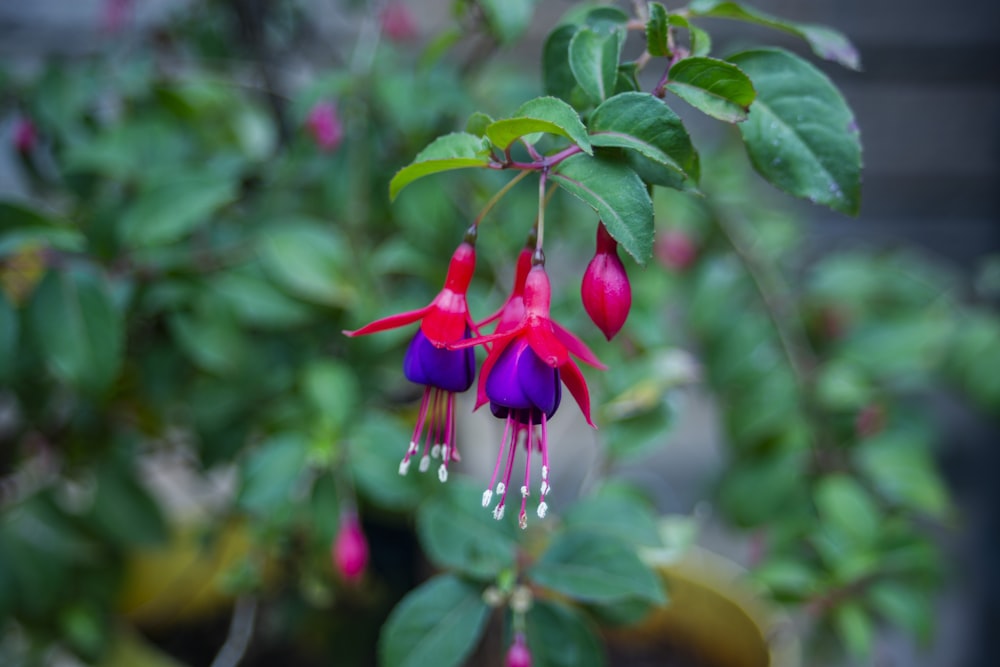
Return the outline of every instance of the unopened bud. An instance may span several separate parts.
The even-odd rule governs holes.
[[[355,583],[361,578],[367,566],[369,558],[369,550],[367,541],[355,513],[342,515],[339,530],[335,538],[332,548],[332,556],[334,567],[343,579],[350,583]]]
[[[379,14],[379,21],[383,32],[390,41],[399,42],[406,41],[417,37],[418,33],[415,19],[409,7],[402,2],[388,2]]]
[[[518,633],[515,637],[506,657],[506,667],[531,667],[532,663],[532,658],[523,634]]]
[[[677,272],[682,272],[693,263],[697,256],[697,248],[686,233],[677,229],[673,229],[666,232],[658,239],[655,250],[658,260],[667,268]]]
[[[581,295],[585,309],[592,320],[610,341],[618,333],[626,321],[631,305],[631,289],[627,274],[617,252],[617,243],[608,233],[604,225],[599,223],[597,233],[597,245],[596,252],[585,272],[581,286]]]
[[[22,118],[17,121],[14,130],[13,141],[15,149],[20,153],[24,154],[28,153],[33,149],[37,142],[37,131],[34,122],[29,118]]]

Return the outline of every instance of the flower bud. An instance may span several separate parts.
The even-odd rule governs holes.
[[[681,272],[688,268],[697,257],[697,249],[688,235],[681,230],[673,229],[664,233],[656,243],[656,255],[661,264],[674,271]]]
[[[418,33],[415,19],[409,7],[402,2],[389,2],[382,10],[379,15],[381,29],[388,39],[395,42],[407,41],[416,37]]]
[[[330,102],[319,102],[310,110],[305,123],[317,146],[325,152],[331,152],[337,149],[342,141],[344,133],[344,129],[335,105]]]
[[[515,638],[506,656],[506,667],[531,667],[532,663],[532,658],[523,634],[518,633]]]
[[[626,321],[631,305],[631,289],[626,271],[617,253],[617,242],[610,236],[602,223],[598,226],[596,252],[585,272],[581,286],[581,295],[585,309],[592,320],[602,331],[609,341],[618,333]]]
[[[13,142],[16,150],[20,153],[25,154],[31,152],[37,142],[37,131],[34,122],[29,118],[22,118],[17,121],[14,130]]]
[[[343,579],[350,583],[356,583],[362,576],[367,566],[369,558],[369,550],[367,541],[355,514],[351,513],[342,515],[339,529],[332,546],[332,558],[334,567]]]

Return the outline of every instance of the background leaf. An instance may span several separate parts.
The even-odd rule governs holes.
[[[517,40],[530,24],[537,0],[478,0],[478,4],[482,9],[493,32],[504,45]]]
[[[592,626],[580,612],[573,608],[556,602],[544,600],[536,600],[527,616],[527,639],[535,665],[539,667],[603,667],[606,663],[603,645]]]
[[[0,288],[0,387],[12,380],[16,364],[20,323],[20,319],[17,311],[7,297],[4,291]]]
[[[262,231],[257,238],[257,250],[267,274],[291,295],[321,304],[345,306],[353,303],[356,296],[346,275],[353,263],[345,242],[338,230],[331,225],[309,220],[291,220]]]
[[[640,264],[644,264],[652,254],[653,232],[652,204],[645,186],[636,173],[625,164],[603,158],[577,154],[561,162],[551,176],[554,181],[595,209],[609,232]]]
[[[689,57],[679,61],[670,70],[666,88],[703,112],[720,120],[734,123],[746,120],[749,108],[755,97],[755,92],[749,78],[737,66],[722,60],[703,57]]]
[[[162,183],[148,186],[122,216],[119,227],[123,241],[128,245],[144,247],[175,242],[199,226],[209,222],[213,213],[223,206],[235,200],[238,194],[237,182],[228,174],[215,171],[206,171],[196,175],[183,175]]]
[[[825,75],[808,63],[788,52],[775,48],[740,53],[728,58],[751,78],[758,93],[748,120],[738,125],[754,168],[767,180],[783,191],[852,215],[857,214],[860,203],[861,146],[854,116],[839,92]]]
[[[379,664],[383,667],[453,667],[460,664],[476,645],[483,630],[489,609],[482,599],[481,590],[451,575],[441,575],[428,581],[405,596],[390,615],[382,629],[379,642]]]

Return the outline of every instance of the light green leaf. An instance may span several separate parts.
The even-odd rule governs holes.
[[[124,243],[134,247],[145,247],[168,244],[178,240],[196,228],[209,222],[216,211],[223,206],[235,200],[238,194],[237,182],[230,175],[210,172],[200,174],[180,176],[166,182],[150,186],[140,193],[136,201],[128,207],[119,222],[119,230]]]
[[[355,485],[364,496],[380,507],[411,512],[426,495],[428,484],[439,485],[437,475],[423,475],[413,469],[405,477],[398,474],[398,462],[403,458],[411,438],[412,424],[404,425],[387,415],[378,413],[368,413],[368,417],[361,422],[348,440],[349,451],[348,460]]]
[[[817,485],[814,497],[821,519],[838,529],[843,534],[850,537],[860,546],[869,545],[876,541],[882,516],[878,511],[871,497],[855,479],[843,474],[834,474],[821,479]]]
[[[783,191],[852,215],[857,214],[860,202],[861,145],[853,114],[839,92],[826,76],[807,62],[788,52],[776,49],[765,49],[740,53],[728,58],[751,78],[758,93],[747,120],[739,128],[754,167],[764,178]]]
[[[415,157],[413,162],[396,173],[390,183],[390,199],[394,199],[405,186],[422,177],[439,172],[464,168],[482,168],[488,166],[490,159],[489,143],[483,138],[472,134],[462,132],[445,135],[437,138]]]
[[[417,512],[417,532],[423,547],[429,558],[437,565],[475,578],[494,579],[500,571],[514,566],[517,543],[515,529],[510,521],[494,521],[481,504],[481,489],[456,481],[449,481],[445,488],[421,504]]]
[[[518,39],[524,32],[531,21],[537,0],[478,0],[478,5],[482,8],[492,32],[502,44],[508,44]]]
[[[755,97],[755,91],[749,78],[736,66],[723,60],[701,57],[689,57],[679,61],[670,70],[666,88],[703,112],[720,120],[736,123],[746,120],[749,108]]]
[[[619,493],[603,492],[594,497],[584,499],[574,504],[564,518],[567,529],[582,530],[598,535],[605,535],[613,539],[635,546],[657,547],[662,545],[655,517],[649,507],[633,497]]]
[[[297,326],[307,321],[315,313],[308,306],[288,296],[263,276],[262,267],[255,263],[223,273],[212,280],[210,286],[212,293],[242,324],[269,329],[280,329]]]
[[[359,384],[351,366],[332,360],[320,360],[314,361],[303,370],[300,382],[304,393],[315,410],[336,429],[341,429],[348,424],[358,405],[360,394]]]
[[[596,105],[613,95],[617,78],[620,54],[623,40],[619,30],[603,33],[587,28],[582,28],[576,32],[569,44],[569,64],[575,79]]]
[[[636,173],[630,168],[622,163],[603,158],[577,154],[561,162],[551,176],[552,180],[595,209],[609,232],[638,263],[643,264],[652,256],[654,230],[652,204],[645,186]]]
[[[29,301],[27,315],[32,339],[36,342],[47,367],[59,378],[77,388],[88,392],[99,393],[105,391],[116,378],[122,360],[124,331],[123,317],[112,296],[110,286],[103,276],[92,271],[81,269],[49,271]]]
[[[889,431],[861,442],[855,453],[855,459],[860,469],[871,481],[877,491],[891,501],[936,517],[943,517],[948,508],[948,495],[941,478],[936,469],[924,438],[912,435],[907,431]]]
[[[660,578],[639,559],[634,549],[612,538],[583,532],[564,532],[555,537],[541,557],[529,571],[529,578],[535,583],[580,601],[603,603],[617,602],[630,598],[637,598],[659,604],[666,603],[666,598]]]
[[[490,115],[477,111],[471,114],[467,120],[465,132],[480,137],[486,136],[486,130],[490,125],[494,123],[494,119]]]
[[[431,579],[406,595],[391,613],[382,629],[379,641],[379,667],[454,667],[462,663],[478,642],[488,616],[489,608],[482,599],[481,590],[447,573]]]
[[[587,132],[576,111],[566,103],[554,97],[542,97],[528,101],[519,108],[512,118],[496,121],[486,128],[485,133],[492,143],[504,150],[520,137],[537,132],[551,133],[566,137],[589,154],[593,152]]]
[[[679,117],[662,101],[647,93],[635,92],[616,95],[595,109],[590,119],[591,142],[594,146],[625,148],[636,152],[659,167],[671,172],[682,180],[691,179],[697,181],[699,174],[698,156]]]
[[[527,641],[536,667],[603,667],[607,664],[603,645],[595,630],[584,616],[574,608],[553,601],[536,600],[527,615]]]
[[[853,602],[848,602],[837,607],[833,612],[833,623],[838,634],[846,646],[851,656],[857,659],[861,659],[870,655],[874,636],[874,628],[872,620],[860,604]]]
[[[650,2],[648,6],[649,14],[649,19],[646,24],[647,51],[652,56],[668,56],[670,52],[668,46],[668,13],[664,6],[657,2]]]
[[[346,244],[338,230],[328,223],[300,219],[286,222],[263,231],[257,238],[257,251],[266,272],[280,287],[293,296],[328,305],[350,306],[357,297],[349,278],[353,261]]]
[[[841,32],[819,25],[798,23],[781,19],[747,6],[726,0],[695,0],[688,6],[692,16],[726,18],[745,21],[784,31],[806,40],[815,54],[822,58],[833,61],[854,70],[860,70],[860,58],[856,49]]]

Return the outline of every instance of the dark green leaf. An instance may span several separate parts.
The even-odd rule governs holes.
[[[929,639],[933,628],[933,606],[927,604],[927,592],[914,587],[913,583],[907,584],[887,581],[872,585],[867,595],[871,608],[891,623],[904,629],[915,637],[925,640]]]
[[[313,311],[306,305],[286,295],[263,276],[260,265],[249,266],[225,272],[213,279],[210,284],[213,296],[243,324],[262,328],[275,329],[287,328],[303,324],[312,316]]]
[[[858,448],[855,454],[859,468],[871,481],[877,491],[891,501],[912,509],[937,517],[942,517],[948,509],[948,495],[924,439],[912,436],[907,431],[895,432],[890,431],[864,441]]]
[[[482,9],[493,33],[503,45],[512,42],[519,38],[531,22],[535,4],[538,0],[478,0],[478,4]]]
[[[391,509],[411,511],[425,496],[424,485],[438,484],[437,475],[423,475],[413,468],[405,477],[398,474],[398,463],[406,452],[411,436],[412,424],[405,427],[396,420],[377,413],[368,413],[367,417],[350,437],[348,459],[355,484],[364,495],[377,505]]]
[[[308,447],[307,440],[299,433],[289,432],[273,436],[264,442],[247,457],[242,469],[242,483],[239,495],[239,503],[241,507],[263,518],[283,520],[288,517],[288,507],[305,470]]]
[[[766,49],[740,53],[728,59],[743,70],[752,80],[757,92],[748,120],[739,126],[754,168],[767,180],[786,192],[852,215],[857,213],[860,203],[861,145],[853,114],[839,92],[824,74],[793,54],[778,49]]]
[[[441,575],[428,581],[406,595],[391,613],[382,629],[379,641],[379,666],[384,667],[454,667],[462,663],[478,642],[488,615],[489,607],[484,603],[479,589],[451,575]]]
[[[18,313],[14,306],[8,299],[5,292],[0,288],[0,386],[3,386],[12,380],[16,366],[20,321]]]
[[[486,136],[498,147],[505,150],[515,141],[522,136],[538,132],[545,132],[565,136],[589,154],[593,153],[586,129],[576,111],[566,103],[554,97],[543,97],[528,101],[519,108],[512,118],[496,121],[486,128]]]
[[[611,235],[641,264],[645,264],[652,254],[654,228],[652,204],[645,186],[635,172],[624,164],[606,159],[577,154],[563,161],[552,174],[551,178],[568,191],[595,209]]]
[[[103,464],[97,471],[95,493],[91,513],[93,521],[106,536],[121,545],[156,545],[164,543],[168,536],[168,528],[157,504],[136,479],[136,472],[128,463],[115,461]]]
[[[601,492],[597,496],[584,499],[573,505],[563,518],[568,529],[585,531],[597,535],[602,535],[635,546],[657,547],[662,545],[656,522],[656,517],[647,505],[636,498],[620,493]]]
[[[24,247],[39,243],[62,250],[73,251],[82,250],[85,244],[84,237],[79,231],[23,205],[11,202],[0,202],[0,256],[16,252]]]
[[[549,34],[543,47],[542,66],[543,81],[546,94],[572,102],[575,90],[579,90],[569,62],[569,46],[572,39],[578,29],[576,25],[569,24],[561,26]]]
[[[539,667],[603,667],[606,663],[603,645],[594,628],[580,612],[571,607],[555,602],[536,600],[527,616],[527,639],[535,665]]]
[[[357,297],[350,278],[353,261],[346,244],[338,230],[333,225],[305,220],[293,220],[275,226],[261,233],[257,240],[257,249],[267,274],[291,295],[323,304],[339,306],[350,306]]]
[[[604,33],[587,28],[582,28],[576,32],[569,44],[569,64],[576,81],[596,105],[600,103],[612,95],[615,87],[623,38],[619,31]]]
[[[490,159],[489,144],[484,138],[468,133],[453,133],[439,137],[418,154],[412,163],[398,171],[390,182],[390,199],[394,199],[404,187],[415,180],[431,174],[455,169],[476,167],[480,168],[488,166]]]
[[[529,572],[529,578],[536,583],[577,600],[600,603],[609,603],[631,598],[638,598],[661,604],[667,601],[660,578],[640,560],[634,549],[619,541],[609,537],[582,532],[564,532],[555,537],[547,549]]]
[[[119,223],[120,234],[125,243],[134,247],[145,247],[175,242],[197,227],[210,221],[213,215],[218,209],[234,200],[238,194],[237,183],[230,175],[210,172],[178,177],[164,183],[151,186],[141,192],[138,198],[123,214]]]
[[[670,70],[666,88],[706,114],[727,122],[741,122],[746,120],[749,108],[755,97],[755,91],[749,78],[736,66],[726,61],[703,57],[689,57],[679,61]]]
[[[112,297],[110,286],[104,277],[92,271],[81,269],[69,269],[48,272],[32,296],[27,313],[32,338],[38,346],[47,366],[57,377],[79,389],[99,393],[107,389],[116,377],[122,361],[123,345],[123,321],[122,314]]]
[[[592,114],[590,120],[591,143],[596,146],[624,148],[634,151],[661,168],[683,179],[690,178],[696,181],[700,175],[698,158],[689,136],[681,121],[673,111],[659,99],[647,93],[635,92],[616,95],[599,106]]]
[[[806,40],[816,55],[854,70],[860,69],[860,59],[857,50],[843,34],[837,31],[823,26],[799,23],[783,20],[747,6],[726,0],[694,0],[688,8],[693,16],[725,18],[747,21],[788,32]]]
[[[221,375],[232,374],[242,369],[247,361],[251,349],[242,329],[228,310],[205,307],[198,312],[193,313],[181,312],[173,313],[168,316],[168,324],[179,348],[184,351],[193,363],[203,370]]]
[[[858,545],[868,545],[875,541],[878,535],[881,518],[871,497],[857,481],[846,475],[839,474],[827,476],[819,481],[815,492],[815,500],[821,519],[852,538]]]
[[[647,50],[651,56],[666,56],[670,55],[668,44],[668,14],[663,5],[657,2],[652,2],[648,4],[649,14],[649,19],[646,24]]]
[[[513,567],[517,544],[515,529],[510,521],[495,521],[481,503],[481,490],[458,481],[450,481],[445,488],[421,504],[417,512],[417,532],[424,550],[432,561],[439,566],[479,579],[494,579],[501,570]]]

